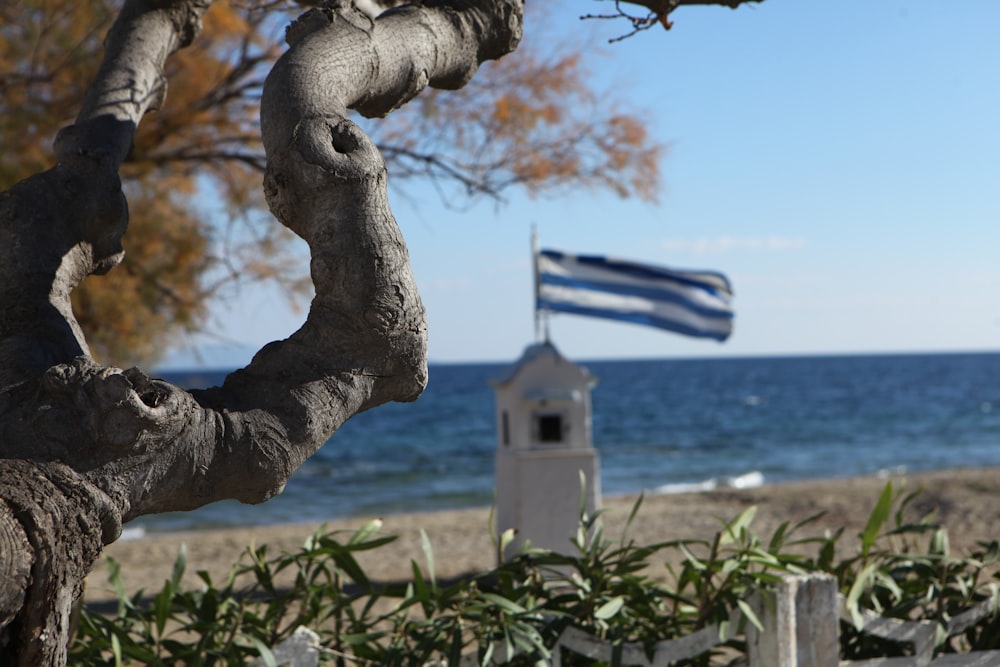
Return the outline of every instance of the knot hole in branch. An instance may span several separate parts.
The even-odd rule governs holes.
[[[342,122],[329,126],[331,144],[335,151],[340,154],[347,154],[352,153],[358,150],[360,146],[359,138],[353,130],[356,126]]]
[[[309,187],[324,190],[333,184],[328,180],[331,176],[340,181],[362,182],[384,171],[384,164],[378,150],[361,128],[348,119],[338,115],[324,117],[314,117],[301,121],[296,128],[294,135],[294,146],[306,165],[317,167],[322,171],[310,174],[302,173],[290,179],[282,179],[287,186],[292,186],[296,181],[311,182]]]

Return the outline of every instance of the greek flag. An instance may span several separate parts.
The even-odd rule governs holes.
[[[690,336],[726,340],[733,329],[732,290],[728,280],[722,273],[707,271],[682,271],[597,256],[578,256],[551,250],[541,250],[536,256],[536,310],[567,313],[618,320],[655,327]]]

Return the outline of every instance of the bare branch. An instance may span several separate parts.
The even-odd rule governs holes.
[[[735,10],[743,4],[763,2],[765,0],[597,0],[614,2],[616,12],[609,14],[591,14],[583,15],[580,19],[624,19],[632,24],[632,31],[608,41],[614,42],[629,38],[637,33],[659,25],[668,30],[672,27],[673,23],[670,19],[670,14],[681,6],[707,5],[728,7]],[[649,11],[643,15],[638,15],[623,7],[623,5],[634,5],[643,7]]]

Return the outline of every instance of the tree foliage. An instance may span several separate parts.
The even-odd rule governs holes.
[[[259,164],[246,159],[247,153],[259,160],[255,101],[246,94],[261,84],[256,66],[276,55],[274,46],[264,47],[260,27],[232,6],[219,3],[205,18],[206,39],[175,55],[168,63],[169,91],[165,105],[142,122],[121,177],[130,203],[130,232],[124,242],[127,257],[120,271],[86,280],[73,295],[73,308],[97,357],[114,362],[152,362],[171,338],[205,323],[213,273],[219,275],[218,232],[202,199],[208,178],[219,198],[217,205],[233,215],[246,208],[260,208]],[[30,0],[24,3],[4,3],[0,12],[0,139],[7,149],[0,157],[0,190],[50,166],[52,141],[59,129],[70,123],[100,65],[101,41],[115,15],[117,3],[100,0]],[[257,278],[279,272],[284,258],[276,250]],[[243,262],[237,270],[253,273],[254,264]]]
[[[373,137],[390,162],[393,178],[428,177],[441,187],[446,201],[459,204],[481,195],[500,197],[510,188],[518,185],[530,195],[557,194],[583,189],[607,189],[621,196],[656,201],[660,184],[659,163],[663,147],[652,138],[648,122],[617,96],[617,91],[598,87],[589,65],[601,55],[592,48],[580,49],[579,40],[550,42],[530,39],[510,56],[485,66],[475,79],[458,91],[430,91],[370,129]],[[553,17],[546,6],[527,7],[526,31],[564,22],[566,17]]]
[[[374,133],[384,153],[393,160],[397,175],[428,176],[444,187],[449,201],[461,202],[477,195],[499,196],[510,186],[521,185],[532,195],[576,188],[607,188],[624,197],[635,196],[654,201],[659,187],[658,162],[661,147],[652,145],[648,130],[638,118],[601,105],[595,92],[581,85],[583,68],[579,53],[559,55],[550,60],[534,59],[533,52],[505,67],[490,68],[489,74],[458,92],[436,92],[415,101],[416,111]],[[493,77],[501,77],[511,88],[494,85]],[[460,186],[459,192],[447,188],[450,184]],[[450,117],[458,122],[441,122]],[[475,99],[489,103],[472,104]]]
[[[164,105],[142,121],[121,176],[130,200],[130,232],[125,238],[126,259],[120,270],[87,279],[73,295],[73,308],[96,357],[115,364],[152,363],[180,334],[211,326],[210,298],[244,281],[276,280],[293,296],[307,293],[308,284],[298,248],[285,228],[272,224],[259,190],[265,161],[258,131],[259,98],[264,76],[280,51],[282,27],[301,9],[292,2],[216,2],[205,16],[204,31],[190,47],[173,55],[167,64],[168,92]],[[515,185],[535,195],[579,188],[607,188],[621,195],[656,199],[660,150],[642,119],[593,87],[581,47],[564,45],[546,52],[539,46],[525,48],[487,69],[468,89],[421,96],[400,112],[368,128],[387,159],[395,186],[413,179],[432,179],[449,205],[461,206],[480,196],[500,198]],[[6,149],[0,157],[0,191],[49,166],[55,133],[70,122],[100,64],[101,42],[118,8],[108,0],[29,0],[0,6],[0,140]],[[535,11],[535,30],[545,22],[544,8]]]

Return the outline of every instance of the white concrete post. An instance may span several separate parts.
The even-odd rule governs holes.
[[[839,663],[839,630],[837,588],[835,578],[826,574],[818,573],[784,577],[773,592],[762,593],[755,610],[765,629],[759,633],[754,625],[747,623],[747,650],[750,667],[837,667]],[[764,594],[770,596],[769,602],[763,599]]]
[[[280,667],[317,667],[319,663],[319,635],[304,626],[299,626],[290,637],[275,647],[271,648],[271,653],[275,663]],[[250,662],[250,667],[264,667],[267,663],[263,657]]]

